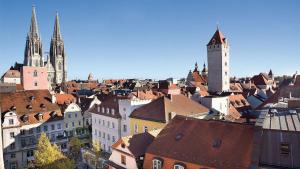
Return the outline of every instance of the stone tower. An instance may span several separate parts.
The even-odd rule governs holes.
[[[24,66],[41,67],[43,67],[42,48],[42,45],[41,38],[39,33],[37,21],[36,16],[35,8],[33,5],[32,9],[32,13],[30,29],[28,34],[27,34],[25,51],[24,56]]]
[[[59,20],[58,13],[56,13],[54,29],[53,35],[51,39],[50,50],[50,61],[52,64],[55,71],[54,78],[54,83],[59,83],[67,81],[67,64],[66,60],[67,60],[64,48],[64,43],[61,35],[60,30]]]
[[[208,91],[211,92],[215,92],[220,93],[225,91],[229,91],[230,80],[229,71],[230,71],[229,66],[229,44],[227,40],[218,28],[217,29],[213,36],[207,45],[207,50],[208,70]]]

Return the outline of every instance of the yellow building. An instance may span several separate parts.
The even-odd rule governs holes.
[[[176,114],[198,118],[203,118],[209,113],[209,109],[202,105],[192,100],[181,94],[171,95],[168,97],[161,97],[153,101],[134,110],[130,116],[130,132],[132,135],[135,134],[153,130],[158,129],[162,129]]]

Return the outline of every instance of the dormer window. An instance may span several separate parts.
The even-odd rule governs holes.
[[[162,160],[157,159],[153,159],[152,162],[152,169],[162,169]]]
[[[106,113],[109,114],[109,108],[106,108]]]
[[[185,166],[181,164],[175,164],[174,167],[174,169],[185,169]]]
[[[11,109],[12,111],[16,111],[16,107],[14,106],[12,106]]]
[[[23,118],[22,117],[23,122],[28,122],[28,115],[24,115]]]
[[[102,113],[105,113],[105,109],[106,108],[102,107]]]
[[[56,112],[54,110],[53,112],[52,110],[51,115],[52,118],[56,116]]]
[[[14,119],[9,119],[9,124],[12,125],[14,124]]]
[[[42,113],[38,113],[38,119],[39,121],[43,120],[43,114]]]
[[[100,107],[98,105],[97,110],[97,112],[100,112]]]
[[[29,97],[30,101],[32,101],[36,98],[33,96],[31,96]]]
[[[32,105],[27,105],[27,110],[28,108],[31,112],[32,108]]]

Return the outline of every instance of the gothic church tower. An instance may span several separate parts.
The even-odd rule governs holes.
[[[50,61],[55,71],[54,78],[54,82],[57,83],[61,83],[67,81],[67,68],[66,56],[64,48],[64,44],[60,31],[59,19],[58,14],[57,12],[56,15],[54,29],[53,35],[51,39],[50,50]]]
[[[42,48],[42,44],[39,32],[38,27],[36,16],[35,7],[32,7],[32,13],[30,29],[28,34],[27,34],[25,51],[24,56],[24,66],[41,67],[43,67]]]
[[[215,92],[220,93],[225,91],[229,91],[230,80],[229,71],[229,44],[227,40],[218,28],[217,29],[213,36],[207,45],[207,49],[208,69],[208,91],[211,92]]]

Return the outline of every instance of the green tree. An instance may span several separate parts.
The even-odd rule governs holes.
[[[69,144],[70,156],[70,157],[76,161],[80,158],[81,153],[81,149],[82,145],[83,144],[81,140],[76,137],[72,137],[70,140]]]
[[[35,160],[34,164],[35,168],[42,169],[73,169],[75,168],[75,164],[74,161],[69,159],[61,153],[58,147],[54,144],[52,145],[47,137],[45,133],[42,133],[40,137],[38,142],[37,149],[34,153]]]
[[[98,141],[93,140],[93,142],[92,147],[93,145],[92,149],[95,154],[95,158],[94,161],[95,159],[95,163],[96,169],[99,165],[100,167],[99,158],[101,155],[101,143]]]

